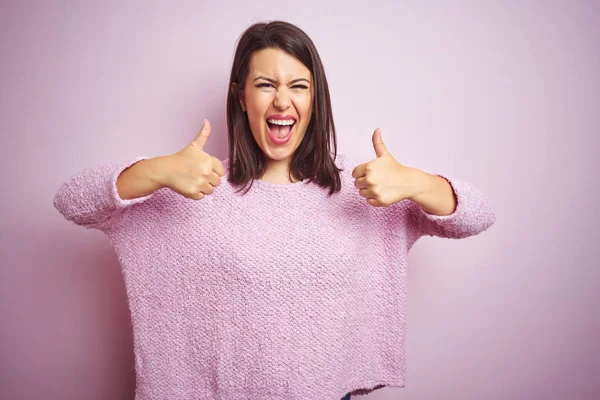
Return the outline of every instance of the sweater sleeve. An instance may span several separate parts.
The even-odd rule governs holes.
[[[410,231],[414,237],[413,241],[424,235],[458,239],[476,235],[484,231],[494,224],[496,217],[489,200],[480,190],[470,183],[457,178],[444,175],[435,174],[449,181],[457,200],[456,210],[451,215],[440,216],[429,213],[414,202],[410,201],[408,210],[409,216]]]
[[[117,180],[122,171],[136,163],[149,157],[142,156],[124,163],[106,164],[91,168],[86,168],[63,183],[58,190],[53,199],[53,205],[66,219],[86,228],[95,228],[103,231],[110,228],[119,214],[129,206],[143,202],[153,197],[154,193],[142,197],[125,200],[119,197],[116,185]]]

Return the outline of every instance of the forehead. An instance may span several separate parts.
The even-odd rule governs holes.
[[[310,79],[311,74],[308,68],[297,59],[284,51],[279,49],[268,48],[257,51],[252,54],[249,65],[249,72],[252,78],[260,75],[267,76],[274,79],[281,80],[289,80],[299,78],[303,78]]]

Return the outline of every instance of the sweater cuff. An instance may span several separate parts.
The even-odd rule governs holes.
[[[417,205],[420,211],[421,217],[426,219],[429,223],[424,225],[431,225],[432,223],[447,232],[445,236],[455,236],[451,233],[457,233],[463,230],[466,224],[468,225],[469,218],[465,204],[470,204],[471,196],[467,185],[458,179],[442,174],[434,174],[445,179],[450,185],[453,191],[456,201],[456,208],[452,214],[446,215],[436,215],[430,213],[421,207]]]

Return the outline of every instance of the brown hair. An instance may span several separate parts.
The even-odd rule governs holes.
[[[312,74],[315,89],[312,116],[305,135],[292,157],[290,169],[290,179],[292,174],[301,180],[306,179],[310,182],[315,182],[321,186],[330,188],[329,195],[341,190],[340,170],[334,163],[337,151],[336,135],[328,86],[325,71],[315,46],[307,34],[295,25],[282,21],[254,23],[239,37],[228,86],[227,107],[227,119],[229,146],[229,171],[228,182],[237,185],[243,185],[241,191],[250,181],[250,186],[244,194],[251,188],[254,179],[259,179],[265,172],[265,156],[253,137],[247,116],[243,111],[239,102],[240,91],[244,89],[249,70],[249,63],[253,52],[268,48],[280,49],[294,57],[304,64]],[[330,151],[331,143],[334,151]]]

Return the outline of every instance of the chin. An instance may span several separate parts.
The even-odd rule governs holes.
[[[275,161],[283,161],[287,159],[291,158],[295,151],[295,147],[294,149],[289,148],[287,149],[274,149],[270,148],[267,144],[266,149],[263,149],[263,152],[268,159]]]

